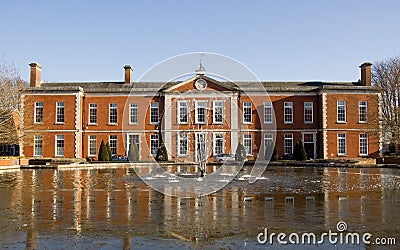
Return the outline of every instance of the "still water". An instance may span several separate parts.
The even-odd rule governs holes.
[[[262,249],[274,247],[281,249],[284,245],[278,245],[276,239],[273,244],[259,244],[256,237],[267,228],[269,233],[307,233],[321,234],[330,230],[337,232],[337,223],[342,220],[348,224],[346,232],[371,233],[374,237],[386,237],[395,238],[400,245],[400,169],[358,168],[354,169],[338,168],[301,168],[269,167],[260,179],[251,184],[244,178],[238,178],[216,193],[203,197],[188,199],[167,196],[154,190],[143,182],[131,168],[90,169],[71,169],[61,170],[43,169],[22,170],[0,173],[0,248],[19,249],[69,249],[73,248],[94,249],[150,249],[159,248],[168,249],[183,248]],[[298,248],[350,248],[354,249],[377,248],[376,245],[355,244],[345,245],[331,244],[326,240],[323,244],[301,246],[295,245],[284,246],[289,249]],[[396,246],[384,246],[390,248],[396,249]]]

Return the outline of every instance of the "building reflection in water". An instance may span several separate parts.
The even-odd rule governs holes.
[[[351,231],[362,232],[368,231],[377,232],[381,235],[398,235],[400,218],[399,213],[393,213],[394,209],[399,209],[399,170],[379,169],[306,168],[268,168],[262,179],[253,184],[243,181],[235,180],[223,189],[211,195],[192,199],[187,199],[167,196],[155,191],[140,180],[131,168],[114,168],[109,169],[41,170],[25,170],[0,174],[0,187],[5,185],[5,180],[12,179],[12,188],[1,188],[2,197],[9,197],[4,200],[11,209],[8,220],[16,220],[15,226],[25,224],[26,237],[25,242],[28,249],[38,248],[38,241],[45,239],[40,236],[71,234],[100,235],[109,234],[121,239],[125,246],[132,246],[131,237],[144,236],[175,238],[179,240],[200,242],[229,237],[245,238],[254,237],[265,227],[281,232],[325,232],[330,229],[334,230],[338,221],[343,220],[347,222]],[[179,165],[168,170],[191,171],[196,171],[195,167],[183,170]]]

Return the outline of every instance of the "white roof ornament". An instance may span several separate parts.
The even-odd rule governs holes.
[[[196,75],[205,75],[206,71],[206,70],[202,64],[201,62],[201,58],[200,61],[200,63],[197,69],[196,70]]]

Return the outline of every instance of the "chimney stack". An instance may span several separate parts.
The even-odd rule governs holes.
[[[372,64],[370,62],[366,62],[359,66],[361,69],[361,85],[364,86],[371,86],[371,68]]]
[[[30,87],[40,87],[41,77],[40,78],[41,70],[41,65],[38,64],[34,62],[32,63],[30,63],[29,66],[31,67],[30,72]]]
[[[130,65],[126,65],[124,66],[125,72],[125,82],[123,83],[128,84],[132,83],[132,67]]]

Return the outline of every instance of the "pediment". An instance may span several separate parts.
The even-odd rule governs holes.
[[[230,91],[230,92],[239,90],[238,89],[233,83],[225,82],[221,82],[209,77],[202,75],[198,75],[182,82],[179,82],[175,84],[169,86],[162,91],[165,92],[181,92],[183,93],[189,91],[196,91],[203,92],[212,91],[225,92]],[[206,83],[203,86],[202,83]]]

